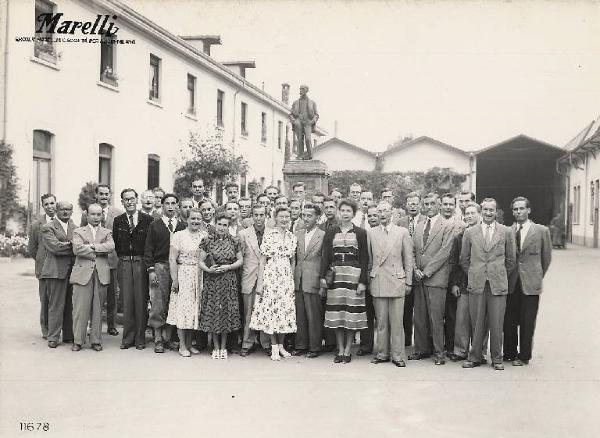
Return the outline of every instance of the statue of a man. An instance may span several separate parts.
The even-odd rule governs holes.
[[[307,85],[300,85],[300,98],[293,102],[292,106],[292,110],[289,117],[293,127],[294,137],[294,144],[297,148],[297,155],[299,159],[308,160],[312,159],[312,154],[311,133],[315,132],[315,128],[319,117],[316,104],[314,101],[308,98],[307,93],[309,89]]]

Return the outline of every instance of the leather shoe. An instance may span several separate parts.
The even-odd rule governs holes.
[[[308,352],[305,350],[293,350],[291,354],[293,355],[291,356],[302,356],[306,354]]]
[[[376,364],[385,363],[390,361],[390,359],[381,359],[376,357],[371,360],[372,365],[373,364]]]
[[[445,360],[441,357],[437,357],[436,359],[435,357],[435,361],[434,364],[437,365],[445,365]]]
[[[92,344],[91,347],[94,351],[102,351],[103,349],[102,345],[100,344]]]
[[[121,344],[119,348],[122,349],[127,349],[133,346],[132,344]]]
[[[402,360],[393,360],[392,362],[395,366],[400,367],[406,367],[406,365],[404,361]]]
[[[480,366],[482,364],[479,362],[475,362],[468,360],[467,360],[462,364],[462,368],[472,368]]]
[[[513,366],[521,366],[528,365],[529,361],[527,360],[515,359],[512,363]]]
[[[364,356],[372,354],[372,351],[370,350],[364,350],[361,348],[360,347],[356,353],[357,356]]]
[[[308,353],[307,351],[306,357],[309,358],[315,358],[319,356],[319,354],[320,353],[316,352],[309,351]]]
[[[342,356],[342,360],[344,364],[352,362],[351,361],[352,356],[350,355],[346,355]]]
[[[424,359],[432,357],[431,356],[431,354],[418,353],[414,353],[410,355],[409,354],[408,360],[420,360]]]
[[[336,363],[342,363],[343,361],[344,356],[340,355],[336,355],[334,358],[333,362]]]
[[[247,357],[249,354],[249,349],[245,348],[242,348],[239,354],[242,357]]]
[[[494,370],[504,370],[504,365],[501,363],[493,363],[492,366]]]
[[[142,350],[146,348],[145,344],[138,344],[137,346],[136,344],[136,349],[138,350]]]
[[[72,351],[75,352],[80,351],[81,349],[81,345],[74,343],[73,344],[71,348]]]
[[[58,344],[58,342],[56,341],[48,341],[48,347],[51,348],[57,348]]]
[[[162,342],[158,341],[160,342],[156,342],[154,349],[154,352],[157,353],[164,353],[165,350]]]
[[[116,336],[119,335],[119,331],[115,328],[108,328],[107,333],[108,334],[112,336]]]

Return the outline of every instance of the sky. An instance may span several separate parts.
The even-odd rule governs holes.
[[[211,55],[219,61],[236,60],[256,60],[256,69],[247,70],[247,78],[280,99],[282,82],[291,84],[290,100],[297,98],[299,85],[305,83],[310,87],[309,96],[316,101],[320,116],[319,125],[333,135],[336,120],[338,138],[373,151],[382,150],[401,136],[429,136],[465,150],[478,150],[522,133],[561,147],[600,114],[600,1],[386,1],[260,1],[124,0],[126,4],[176,35],[220,34],[223,46],[213,46]]]

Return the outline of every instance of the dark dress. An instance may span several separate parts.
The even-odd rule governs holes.
[[[238,295],[238,281],[236,271],[230,270],[223,273],[215,274],[204,272],[204,284],[201,299],[201,309],[199,325],[199,330],[211,333],[222,333],[235,331],[241,328]],[[227,233],[221,236],[211,232],[200,244],[200,249],[207,254],[205,264],[209,267],[214,264],[221,265],[234,264],[237,260],[236,254],[241,250],[239,241]]]
[[[359,282],[367,286],[368,255],[366,230],[353,225],[347,233],[343,233],[338,224],[326,232],[323,241],[323,253],[321,269],[321,278],[325,278],[326,273],[331,268],[334,272],[333,284],[328,290],[325,311],[325,319],[324,326],[328,328],[341,328],[351,330],[363,330],[367,328],[367,321],[365,292],[357,296],[357,289]]]

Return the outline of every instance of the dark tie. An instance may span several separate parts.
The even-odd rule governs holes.
[[[173,233],[174,229],[173,227],[172,218],[170,218],[168,224],[168,226],[170,233]]]
[[[104,227],[106,226],[106,215],[105,210],[102,210],[102,213],[101,226]]]
[[[423,235],[423,247],[426,245],[428,238],[430,230],[431,225],[431,221],[429,217],[428,219],[427,217],[426,224]]]
[[[521,251],[521,232],[523,225],[518,223],[516,236],[517,252],[520,253]]]
[[[409,233],[411,237],[414,235],[415,225],[415,218],[409,218]]]
[[[365,227],[365,215],[366,214],[362,213],[362,219],[361,217],[360,227],[364,229]]]
[[[133,218],[133,214],[128,214],[129,221],[130,233],[134,233],[133,232],[135,228],[134,220]]]

